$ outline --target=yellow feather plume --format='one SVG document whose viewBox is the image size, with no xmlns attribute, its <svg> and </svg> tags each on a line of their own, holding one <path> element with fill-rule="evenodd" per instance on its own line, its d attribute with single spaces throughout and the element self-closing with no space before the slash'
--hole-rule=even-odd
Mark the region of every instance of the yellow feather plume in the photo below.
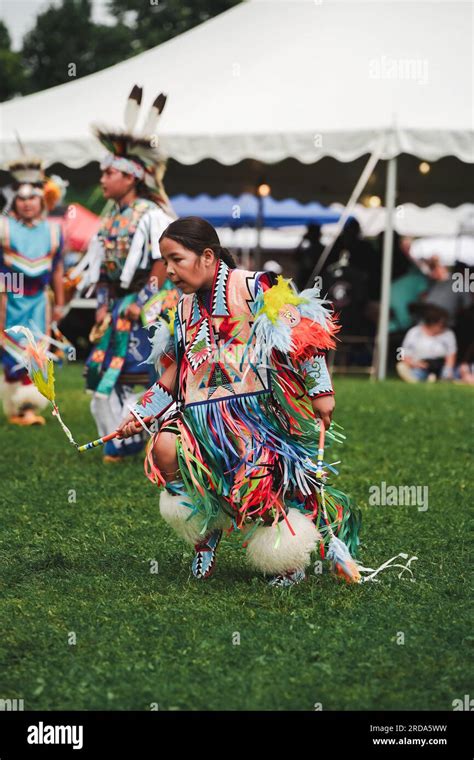
<svg viewBox="0 0 474 760">
<path fill-rule="evenodd" d="M 272 323 L 276 323 L 279 317 L 279 312 L 282 307 L 289 304 L 296 306 L 307 301 L 296 294 L 290 285 L 290 281 L 283 278 L 280 274 L 277 279 L 277 284 L 265 291 L 263 297 L 264 305 L 259 311 L 257 316 L 263 313 L 270 319 Z"/>
<path fill-rule="evenodd" d="M 177 307 L 175 306 L 169 309 L 168 308 L 169 326 L 168 324 L 170 335 L 174 337 L 175 329 L 175 318 Z"/>
<path fill-rule="evenodd" d="M 54 372 L 53 361 L 49 358 L 47 365 L 47 374 L 46 379 L 40 369 L 31 372 L 31 378 L 40 393 L 52 403 L 55 404 Z"/>
</svg>

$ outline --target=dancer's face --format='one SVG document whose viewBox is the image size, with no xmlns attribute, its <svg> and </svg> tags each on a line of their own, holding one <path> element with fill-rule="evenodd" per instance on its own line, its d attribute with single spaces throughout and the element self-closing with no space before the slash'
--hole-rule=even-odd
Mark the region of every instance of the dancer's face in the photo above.
<svg viewBox="0 0 474 760">
<path fill-rule="evenodd" d="M 168 276 L 176 286 L 186 294 L 192 293 L 202 288 L 212 288 L 217 258 L 212 249 L 207 248 L 199 255 L 169 238 L 163 238 L 160 243 L 160 249 Z"/>
<path fill-rule="evenodd" d="M 33 196 L 23 199 L 18 197 L 15 202 L 15 210 L 18 216 L 25 221 L 30 221 L 34 220 L 40 216 L 42 211 L 42 204 L 40 196 Z"/>
<path fill-rule="evenodd" d="M 110 166 L 101 173 L 100 183 L 105 199 L 119 200 L 132 190 L 135 185 L 135 180 L 133 176 L 122 172 Z"/>
</svg>

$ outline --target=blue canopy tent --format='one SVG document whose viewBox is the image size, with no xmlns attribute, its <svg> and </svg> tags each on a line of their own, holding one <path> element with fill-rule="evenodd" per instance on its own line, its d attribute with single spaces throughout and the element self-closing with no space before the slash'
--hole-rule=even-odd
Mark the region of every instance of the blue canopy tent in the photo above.
<svg viewBox="0 0 474 760">
<path fill-rule="evenodd" d="M 170 199 L 177 216 L 199 216 L 205 218 L 216 227 L 224 227 L 239 228 L 245 226 L 259 226 L 269 228 L 274 228 L 290 226 L 304 226 L 310 224 L 319 224 L 336 223 L 340 217 L 340 213 L 327 208 L 316 202 L 305 204 L 300 203 L 292 199 L 278 201 L 269 196 L 258 198 L 251 194 L 247 193 L 239 196 L 233 196 L 226 194 L 216 197 L 212 197 L 206 194 L 190 197 L 183 194 L 177 195 Z M 261 212 L 259 207 L 261 203 Z"/>
</svg>

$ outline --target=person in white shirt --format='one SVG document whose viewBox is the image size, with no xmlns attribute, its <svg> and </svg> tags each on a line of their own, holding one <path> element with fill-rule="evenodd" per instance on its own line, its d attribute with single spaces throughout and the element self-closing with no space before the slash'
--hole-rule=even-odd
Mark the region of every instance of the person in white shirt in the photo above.
<svg viewBox="0 0 474 760">
<path fill-rule="evenodd" d="M 405 335 L 401 349 L 401 357 L 397 364 L 398 375 L 406 382 L 413 383 L 439 379 L 452 379 L 455 364 L 457 348 L 455 333 L 447 327 L 448 315 L 445 310 L 437 306 L 428 304 L 425 309 L 421 323 L 411 328 Z"/>
</svg>

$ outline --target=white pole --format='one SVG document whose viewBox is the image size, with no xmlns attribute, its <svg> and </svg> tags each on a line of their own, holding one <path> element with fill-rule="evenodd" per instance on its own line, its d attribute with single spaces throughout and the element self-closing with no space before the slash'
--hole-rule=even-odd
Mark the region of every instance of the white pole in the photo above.
<svg viewBox="0 0 474 760">
<path fill-rule="evenodd" d="M 377 340 L 377 380 L 383 380 L 386 376 L 388 349 L 388 333 L 390 302 L 390 293 L 392 266 L 394 217 L 397 179 L 397 159 L 394 157 L 388 160 L 387 167 L 385 194 L 386 222 L 383 241 L 383 254 L 380 309 Z"/>
</svg>

